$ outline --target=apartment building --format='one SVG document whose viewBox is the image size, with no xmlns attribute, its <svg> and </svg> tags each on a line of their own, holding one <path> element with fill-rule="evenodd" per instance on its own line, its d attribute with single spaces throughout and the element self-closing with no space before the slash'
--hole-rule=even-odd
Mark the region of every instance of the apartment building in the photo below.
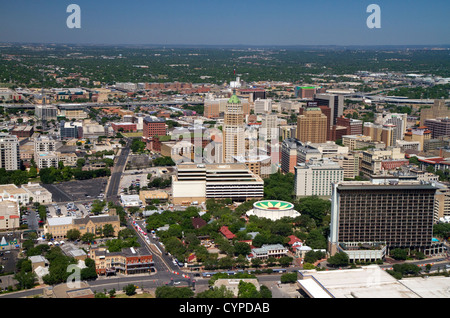
<svg viewBox="0 0 450 318">
<path fill-rule="evenodd" d="M 34 139 L 34 147 L 35 153 L 48 152 L 52 152 L 56 151 L 56 141 L 52 138 L 44 135 L 40 135 Z"/>
<path fill-rule="evenodd" d="M 0 168 L 3 168 L 8 171 L 19 170 L 20 168 L 20 160 L 19 141 L 17 136 L 11 135 L 4 133 L 0 133 Z"/>
<path fill-rule="evenodd" d="M 241 163 L 219 164 L 202 164 L 182 163 L 177 166 L 177 173 L 172 176 L 172 199 L 174 204 L 188 204 L 194 202 L 200 203 L 205 201 L 210 198 L 214 198 L 218 199 L 229 198 L 235 201 L 243 201 L 262 198 L 264 194 L 264 183 L 261 178 L 250 171 L 246 164 Z"/>
<path fill-rule="evenodd" d="M 398 113 L 388 113 L 384 112 L 381 114 L 377 114 L 376 120 L 375 121 L 377 124 L 384 125 L 390 124 L 395 126 L 397 140 L 402 140 L 406 132 L 407 126 L 407 119 L 408 115 L 405 113 L 400 114 Z"/>
</svg>

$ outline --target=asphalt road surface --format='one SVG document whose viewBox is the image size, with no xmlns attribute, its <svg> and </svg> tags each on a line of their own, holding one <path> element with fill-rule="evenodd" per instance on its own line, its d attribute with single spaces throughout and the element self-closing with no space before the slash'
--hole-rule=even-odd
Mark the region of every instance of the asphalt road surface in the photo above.
<svg viewBox="0 0 450 318">
<path fill-rule="evenodd" d="M 121 177 L 125 167 L 130 150 L 129 145 L 129 141 L 127 141 L 127 145 L 121 150 L 120 154 L 117 159 L 112 171 L 111 174 L 106 194 L 105 195 L 106 201 L 112 201 L 117 204 L 119 201 L 118 193 L 120 184 Z"/>
</svg>

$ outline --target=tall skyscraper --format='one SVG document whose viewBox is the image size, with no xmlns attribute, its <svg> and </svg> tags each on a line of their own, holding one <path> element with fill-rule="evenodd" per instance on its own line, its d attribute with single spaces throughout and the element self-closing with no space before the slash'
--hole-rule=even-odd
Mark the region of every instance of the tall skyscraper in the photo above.
<svg viewBox="0 0 450 318">
<path fill-rule="evenodd" d="M 303 115 L 299 115 L 297 119 L 297 139 L 302 142 L 321 143 L 325 143 L 327 140 L 327 126 L 328 121 L 327 117 L 322 112 L 320 108 L 316 107 L 310 107 L 303 110 Z"/>
<path fill-rule="evenodd" d="M 386 245 L 389 251 L 396 248 L 419 250 L 427 254 L 432 246 L 433 230 L 433 218 L 436 187 L 430 184 L 423 184 L 419 182 L 393 182 L 389 184 L 382 184 L 367 182 L 347 182 L 333 183 L 329 245 L 331 256 L 339 251 L 341 246 L 350 245 L 356 243 L 380 243 Z"/>
<path fill-rule="evenodd" d="M 244 115 L 243 106 L 239 98 L 234 93 L 228 101 L 226 108 L 224 117 L 223 134 L 223 162 L 227 163 L 231 163 L 234 161 L 233 156 L 245 156 L 245 136 Z"/>
<path fill-rule="evenodd" d="M 331 110 L 331 117 L 330 124 L 332 125 L 336 125 L 337 123 L 337 118 L 343 115 L 344 103 L 344 95 L 332 94 L 315 94 L 314 97 L 314 102 L 317 102 L 319 107 L 322 106 L 326 106 L 330 108 Z"/>
<path fill-rule="evenodd" d="M 14 170 L 20 170 L 20 164 L 19 141 L 17 136 L 7 134 L 3 133 L 0 133 L 0 168 L 4 168 L 4 169 L 9 171 Z"/>
</svg>

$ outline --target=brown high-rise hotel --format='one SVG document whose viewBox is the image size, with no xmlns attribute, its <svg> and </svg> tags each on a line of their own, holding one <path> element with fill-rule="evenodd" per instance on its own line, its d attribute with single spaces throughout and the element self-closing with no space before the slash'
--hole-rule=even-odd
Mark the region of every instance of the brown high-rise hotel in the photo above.
<svg viewBox="0 0 450 318">
<path fill-rule="evenodd" d="M 386 184 L 376 184 L 369 182 L 344 182 L 333 184 L 329 246 L 330 252 L 333 256 L 342 246 L 369 242 L 381 243 L 386 246 L 388 250 L 398 248 L 423 251 L 426 255 L 432 253 L 433 214 L 436 188 L 430 184 L 422 184 L 418 182 L 405 182 Z"/>
<path fill-rule="evenodd" d="M 302 142 L 321 143 L 325 143 L 327 140 L 328 124 L 328 120 L 327 116 L 323 114 L 321 109 L 317 107 L 309 107 L 303 110 L 303 114 L 298 116 L 297 121 L 297 139 Z"/>
</svg>

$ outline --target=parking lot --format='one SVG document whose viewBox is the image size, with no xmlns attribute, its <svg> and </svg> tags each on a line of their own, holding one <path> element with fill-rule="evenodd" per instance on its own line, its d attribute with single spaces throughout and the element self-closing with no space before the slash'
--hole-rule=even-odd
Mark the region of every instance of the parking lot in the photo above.
<svg viewBox="0 0 450 318">
<path fill-rule="evenodd" d="M 18 249 L 12 249 L 10 250 L 1 250 L 0 253 L 0 272 L 3 273 L 11 273 L 15 271 L 16 267 L 16 262 L 19 251 Z"/>
<path fill-rule="evenodd" d="M 92 202 L 85 202 L 81 203 L 74 203 L 73 208 L 69 204 L 69 206 L 65 203 L 49 205 L 48 208 L 49 214 L 48 212 L 48 217 L 64 217 L 68 216 L 79 217 L 83 217 L 90 214 L 91 210 Z M 58 212 L 59 209 L 59 214 Z"/>
<path fill-rule="evenodd" d="M 163 167 L 155 167 L 153 168 L 142 169 L 136 170 L 127 170 L 122 176 L 120 183 L 120 187 L 119 191 L 125 188 L 129 188 L 132 185 L 139 185 L 141 188 L 147 186 L 149 182 L 146 175 L 151 174 L 152 178 L 163 177 L 168 177 L 173 170 L 174 169 Z"/>
<path fill-rule="evenodd" d="M 108 178 L 93 178 L 95 179 L 83 180 L 79 180 L 66 182 L 55 184 L 43 185 L 46 189 L 52 193 L 54 203 L 55 202 L 70 202 L 91 199 L 93 200 L 98 198 L 101 193 L 104 193 L 108 180 Z"/>
</svg>

